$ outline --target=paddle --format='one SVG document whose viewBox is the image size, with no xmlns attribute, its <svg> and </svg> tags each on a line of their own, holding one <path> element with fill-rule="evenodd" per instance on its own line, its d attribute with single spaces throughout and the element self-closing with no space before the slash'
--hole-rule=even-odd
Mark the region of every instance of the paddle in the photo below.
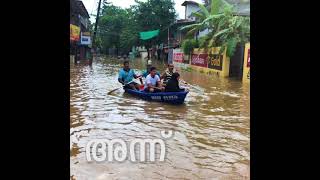
<svg viewBox="0 0 320 180">
<path fill-rule="evenodd" d="M 121 88 L 123 88 L 127 85 L 135 81 L 133 80 L 123 85 L 121 86 L 123 87 L 120 87 L 110 91 L 111 92 L 106 93 L 109 95 L 114 92 Z M 140 75 L 136 78 L 140 79 L 141 84 L 142 83 L 139 87 L 139 88 L 141 91 L 144 87 L 142 80 L 142 76 Z"/>
<path fill-rule="evenodd" d="M 204 91 L 200 89 L 199 88 L 188 83 L 183 80 L 180 80 L 180 82 L 184 83 L 184 84 L 189 86 L 190 87 L 202 92 Z"/>
<path fill-rule="evenodd" d="M 109 95 L 115 91 L 121 88 L 123 88 L 127 85 L 135 81 L 133 81 L 133 80 L 129 82 L 124 84 L 123 86 L 110 91 L 109 93 L 108 91 L 108 95 Z"/>
</svg>

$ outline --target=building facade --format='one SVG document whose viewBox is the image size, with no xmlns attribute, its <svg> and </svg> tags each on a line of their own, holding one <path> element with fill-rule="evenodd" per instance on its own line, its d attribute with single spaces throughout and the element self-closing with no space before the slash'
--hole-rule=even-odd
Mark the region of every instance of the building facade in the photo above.
<svg viewBox="0 0 320 180">
<path fill-rule="evenodd" d="M 196 20 L 195 17 L 192 16 L 192 13 L 195 12 L 196 12 L 200 10 L 198 3 L 193 1 L 184 1 L 182 5 L 183 6 L 185 6 L 185 19 L 192 20 Z"/>
<path fill-rule="evenodd" d="M 89 23 L 90 25 L 89 19 L 90 17 L 82 1 L 76 0 L 70 0 L 70 26 L 71 30 L 70 31 L 71 35 L 70 42 L 70 55 L 74 55 L 75 59 L 75 61 L 83 60 L 87 60 L 90 58 L 91 52 L 92 43 L 91 40 L 91 34 L 89 28 Z"/>
</svg>

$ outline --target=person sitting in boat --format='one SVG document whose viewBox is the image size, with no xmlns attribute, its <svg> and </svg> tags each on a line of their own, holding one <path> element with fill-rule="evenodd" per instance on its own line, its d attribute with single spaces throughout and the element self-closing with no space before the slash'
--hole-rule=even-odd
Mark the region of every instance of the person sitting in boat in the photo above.
<svg viewBox="0 0 320 180">
<path fill-rule="evenodd" d="M 153 93 L 154 92 L 160 92 L 164 90 L 164 88 L 163 88 L 161 83 L 160 78 L 156 73 L 156 69 L 155 67 L 151 67 L 150 70 L 150 74 L 146 77 L 144 91 Z"/>
<path fill-rule="evenodd" d="M 147 66 L 146 70 L 142 72 L 142 75 L 145 79 L 150 73 L 150 69 L 152 66 L 152 61 L 150 60 L 147 61 Z M 156 74 L 160 77 L 160 74 L 157 70 Z"/>
<path fill-rule="evenodd" d="M 179 81 L 180 77 L 179 73 L 175 72 L 176 73 L 173 73 L 170 79 L 170 81 L 169 79 L 165 87 L 165 92 L 179 92 L 187 90 L 188 89 L 180 88 L 179 85 Z"/>
<path fill-rule="evenodd" d="M 161 79 L 163 79 L 163 85 L 165 86 L 169 79 L 170 80 L 172 76 L 172 74 L 176 72 L 176 69 L 175 69 L 173 64 L 170 63 L 165 71 L 161 76 Z"/>
<path fill-rule="evenodd" d="M 143 83 L 141 77 L 136 75 L 133 69 L 130 69 L 129 62 L 130 61 L 124 61 L 122 70 L 120 68 L 118 79 L 119 82 L 124 85 L 124 88 L 127 88 L 135 90 L 139 90 L 139 84 L 135 82 L 133 82 L 133 78 L 140 78 L 140 81 L 142 85 Z"/>
</svg>

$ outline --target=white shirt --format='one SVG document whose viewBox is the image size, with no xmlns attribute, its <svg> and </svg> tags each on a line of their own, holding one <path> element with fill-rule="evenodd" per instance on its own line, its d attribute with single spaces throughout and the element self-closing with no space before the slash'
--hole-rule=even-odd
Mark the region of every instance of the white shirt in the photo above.
<svg viewBox="0 0 320 180">
<path fill-rule="evenodd" d="M 153 86 L 156 86 L 156 83 L 161 81 L 160 80 L 160 79 L 158 75 L 156 75 L 152 78 L 151 74 L 149 74 L 146 78 L 145 84 L 144 88 L 147 88 L 149 83 L 150 84 Z"/>
</svg>

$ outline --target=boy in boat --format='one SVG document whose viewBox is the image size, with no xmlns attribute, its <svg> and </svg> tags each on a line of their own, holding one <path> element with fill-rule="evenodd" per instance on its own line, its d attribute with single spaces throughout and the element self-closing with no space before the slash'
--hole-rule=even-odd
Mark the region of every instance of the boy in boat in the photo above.
<svg viewBox="0 0 320 180">
<path fill-rule="evenodd" d="M 140 78 L 140 81 L 142 85 L 143 83 L 141 77 L 136 75 L 133 69 L 130 69 L 129 62 L 130 61 L 124 61 L 122 70 L 120 68 L 118 79 L 119 82 L 124 85 L 124 88 L 127 88 L 135 90 L 139 90 L 139 84 L 135 82 L 133 82 L 133 78 Z"/>
<path fill-rule="evenodd" d="M 155 67 L 151 67 L 150 69 L 150 73 L 146 78 L 145 84 L 144 91 L 153 93 L 154 92 L 160 92 L 164 90 L 164 86 L 163 88 L 161 84 L 160 78 L 156 73 L 156 69 Z"/>
<path fill-rule="evenodd" d="M 163 79 L 163 85 L 165 86 L 167 83 L 171 78 L 174 72 L 175 74 L 176 70 L 177 69 L 175 69 L 173 64 L 169 63 L 171 64 L 168 64 L 168 67 L 165 71 L 161 76 L 161 79 Z"/>
</svg>

